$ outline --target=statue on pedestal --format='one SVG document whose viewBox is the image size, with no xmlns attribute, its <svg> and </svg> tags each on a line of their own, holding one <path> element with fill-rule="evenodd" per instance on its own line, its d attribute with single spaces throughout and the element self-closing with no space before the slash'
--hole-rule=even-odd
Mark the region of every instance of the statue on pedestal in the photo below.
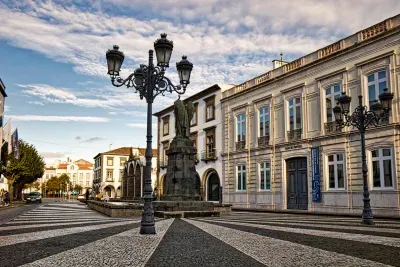
<svg viewBox="0 0 400 267">
<path fill-rule="evenodd" d="M 190 123 L 193 117 L 194 112 L 195 108 L 192 102 L 188 102 L 186 105 L 179 99 L 174 102 L 175 127 L 176 131 L 176 137 L 189 138 L 190 134 Z"/>
</svg>

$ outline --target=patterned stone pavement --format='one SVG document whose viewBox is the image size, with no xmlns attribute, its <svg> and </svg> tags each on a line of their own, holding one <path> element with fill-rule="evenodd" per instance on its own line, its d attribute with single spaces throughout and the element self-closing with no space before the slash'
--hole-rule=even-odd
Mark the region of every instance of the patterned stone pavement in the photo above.
<svg viewBox="0 0 400 267">
<path fill-rule="evenodd" d="M 26 212 L 0 226 L 0 266 L 66 266 L 191 266 L 376 266 L 400 266 L 400 221 L 376 219 L 376 226 L 362 226 L 358 218 L 282 214 L 237 212 L 230 216 L 217 218 L 175 219 L 156 220 L 157 235 L 145 236 L 139 234 L 140 218 L 121 219 L 110 218 L 89 209 L 83 203 L 53 203 L 39 206 Z"/>
</svg>

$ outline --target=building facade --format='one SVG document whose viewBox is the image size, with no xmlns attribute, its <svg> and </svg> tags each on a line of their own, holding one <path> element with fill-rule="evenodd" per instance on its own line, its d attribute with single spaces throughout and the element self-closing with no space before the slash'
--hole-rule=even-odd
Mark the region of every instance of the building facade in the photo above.
<svg viewBox="0 0 400 267">
<path fill-rule="evenodd" d="M 74 161 L 68 157 L 67 161 L 56 160 L 53 164 L 46 164 L 43 176 L 37 180 L 41 185 L 53 177 L 57 177 L 62 174 L 66 174 L 69 176 L 71 184 L 74 186 L 79 184 L 84 190 L 92 188 L 93 184 L 93 163 L 90 162 L 83 159 L 81 159 Z"/>
<path fill-rule="evenodd" d="M 124 168 L 125 164 L 128 160 L 130 154 L 135 157 L 144 157 L 145 153 L 145 148 L 140 148 L 123 147 L 101 153 L 97 154 L 94 158 L 95 163 L 93 171 L 94 179 L 93 190 L 97 193 L 107 194 L 110 198 L 121 198 L 121 184 L 124 173 Z M 152 167 L 155 171 L 157 164 L 157 150 L 153 149 Z M 155 182 L 155 173 L 153 179 Z M 154 183 L 153 186 L 154 189 Z"/>
<path fill-rule="evenodd" d="M 336 103 L 335 99 L 343 92 L 352 97 L 351 112 L 357 107 L 359 94 L 363 96 L 363 104 L 369 108 L 378 98 L 385 87 L 395 95 L 389 120 L 377 127 L 370 127 L 366 133 L 366 141 L 368 168 L 368 182 L 373 213 L 377 215 L 400 215 L 400 88 L 400 14 L 354 34 L 337 42 L 291 62 L 282 64 L 270 71 L 222 93 L 221 105 L 223 120 L 222 128 L 223 136 L 222 161 L 223 165 L 223 201 L 239 208 L 254 208 L 270 210 L 300 209 L 315 212 L 361 214 L 363 203 L 363 189 L 360 136 L 357 129 L 349 127 L 343 129 L 337 128 L 332 110 Z"/>
<path fill-rule="evenodd" d="M 7 138 L 7 133 L 4 133 L 3 127 L 5 126 L 4 123 L 4 115 L 5 99 L 7 95 L 5 91 L 6 88 L 4 84 L 0 78 L 0 129 L 1 127 L 0 133 L 1 137 L 0 139 L 2 142 L 1 150 L 0 155 L 0 167 L 1 169 L 5 168 L 6 162 L 3 162 L 3 157 L 5 157 L 7 153 L 10 153 L 8 143 L 9 145 Z M 2 171 L 1 170 L 0 177 L 0 189 L 10 190 L 9 189 L 8 180 L 2 175 Z M 3 145 L 5 145 L 4 149 Z"/>
<path fill-rule="evenodd" d="M 195 110 L 190 129 L 191 139 L 194 145 L 197 149 L 196 166 L 196 170 L 200 178 L 201 189 L 200 192 L 202 199 L 210 201 L 222 201 L 221 197 L 222 169 L 222 161 L 221 154 L 222 144 L 221 109 L 221 94 L 224 89 L 233 87 L 231 85 L 214 85 L 184 100 L 184 102 L 190 101 L 195 105 Z M 158 119 L 158 149 L 159 153 L 158 180 L 158 195 L 161 196 L 164 191 L 164 183 L 167 170 L 167 163 L 168 161 L 166 152 L 169 148 L 169 145 L 175 136 L 175 119 L 173 110 L 173 106 L 171 106 L 154 114 Z"/>
</svg>

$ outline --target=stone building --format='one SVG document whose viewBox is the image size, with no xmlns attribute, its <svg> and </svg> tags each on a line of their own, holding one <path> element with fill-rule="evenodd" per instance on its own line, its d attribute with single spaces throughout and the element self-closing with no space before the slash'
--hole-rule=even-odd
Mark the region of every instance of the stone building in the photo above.
<svg viewBox="0 0 400 267">
<path fill-rule="evenodd" d="M 128 171 L 127 175 L 131 173 L 130 164 L 127 170 L 126 163 L 129 158 L 130 153 L 134 159 L 143 157 L 145 154 L 145 148 L 120 147 L 116 149 L 101 153 L 97 154 L 94 158 L 95 162 L 93 171 L 94 173 L 94 179 L 93 188 L 96 193 L 100 193 L 107 194 L 112 198 L 120 198 L 122 193 L 122 189 L 121 184 L 124 173 L 124 168 Z M 157 150 L 153 149 L 152 169 L 155 169 L 157 162 Z M 135 163 L 133 167 L 136 167 Z"/>
<path fill-rule="evenodd" d="M 197 150 L 196 170 L 200 178 L 200 192 L 203 200 L 214 201 L 220 201 L 221 199 L 222 167 L 222 163 L 221 154 L 222 144 L 221 109 L 220 99 L 222 91 L 232 87 L 234 85 L 218 85 L 216 84 L 184 100 L 184 102 L 191 101 L 195 105 L 195 110 L 190 129 L 191 139 Z M 172 140 L 175 136 L 175 119 L 173 109 L 173 105 L 154 114 L 158 119 L 158 142 L 159 160 L 157 182 L 160 197 L 164 192 L 164 179 L 166 174 L 168 161 L 166 153 Z"/>
<path fill-rule="evenodd" d="M 358 96 L 363 95 L 363 104 L 368 107 L 378 99 L 378 95 L 386 88 L 394 94 L 392 109 L 388 122 L 380 126 L 368 129 L 366 135 L 366 141 L 368 168 L 368 180 L 372 208 L 374 215 L 400 215 L 400 87 L 400 15 L 388 19 L 291 62 L 282 64 L 268 72 L 243 83 L 222 93 L 221 105 L 223 120 L 223 149 L 221 154 L 223 163 L 223 201 L 236 207 L 275 210 L 300 209 L 308 211 L 334 213 L 360 214 L 363 206 L 360 135 L 357 130 L 350 127 L 340 129 L 336 127 L 332 110 L 335 105 L 335 100 L 343 91 L 352 97 L 351 112 L 358 106 Z M 316 197 L 313 202 L 313 191 L 312 182 L 319 177 L 320 187 L 315 187 L 314 191 L 320 190 L 320 198 Z M 316 155 L 312 161 L 312 149 Z"/>
</svg>

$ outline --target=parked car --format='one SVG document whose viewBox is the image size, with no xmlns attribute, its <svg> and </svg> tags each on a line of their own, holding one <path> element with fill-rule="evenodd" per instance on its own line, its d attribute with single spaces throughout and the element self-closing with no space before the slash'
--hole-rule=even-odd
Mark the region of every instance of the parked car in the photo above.
<svg viewBox="0 0 400 267">
<path fill-rule="evenodd" d="M 40 192 L 32 192 L 28 194 L 26 199 L 26 203 L 35 202 L 43 203 L 42 202 L 42 198 Z"/>
<path fill-rule="evenodd" d="M 77 200 L 81 201 L 85 201 L 86 199 L 85 195 L 84 194 L 80 194 L 79 196 L 78 194 Z"/>
</svg>

